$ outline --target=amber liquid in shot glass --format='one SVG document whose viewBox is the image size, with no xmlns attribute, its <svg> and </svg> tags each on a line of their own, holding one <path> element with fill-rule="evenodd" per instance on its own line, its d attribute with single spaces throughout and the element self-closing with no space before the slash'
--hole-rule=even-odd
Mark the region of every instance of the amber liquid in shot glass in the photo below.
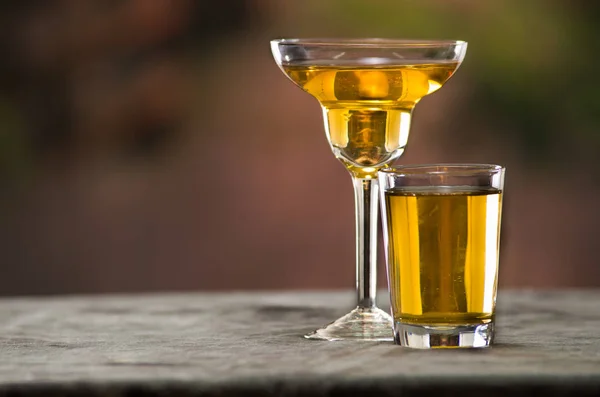
<svg viewBox="0 0 600 397">
<path fill-rule="evenodd" d="M 384 222 L 390 295 L 396 342 L 402 345 L 421 348 L 442 347 L 484 347 L 490 344 L 493 336 L 494 316 L 497 288 L 499 242 L 502 200 L 502 169 L 497 170 L 497 178 L 488 178 L 486 169 L 470 169 L 445 166 L 438 174 L 412 176 L 406 175 L 390 185 L 391 172 L 386 172 L 388 180 L 382 182 Z"/>
</svg>

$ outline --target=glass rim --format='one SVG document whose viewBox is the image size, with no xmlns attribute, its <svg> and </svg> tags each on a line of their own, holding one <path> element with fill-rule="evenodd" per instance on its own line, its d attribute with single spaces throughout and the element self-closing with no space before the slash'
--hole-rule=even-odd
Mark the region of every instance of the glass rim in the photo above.
<svg viewBox="0 0 600 397">
<path fill-rule="evenodd" d="M 466 45 L 468 42 L 461 40 L 409 39 L 377 38 L 287 38 L 272 39 L 271 44 L 284 45 L 305 45 L 327 47 L 357 47 L 355 48 L 368 47 L 397 48 L 425 48 L 442 47 L 452 45 Z"/>
<path fill-rule="evenodd" d="M 497 164 L 475 163 L 433 163 L 429 164 L 404 165 L 382 168 L 378 173 L 382 175 L 466 175 L 487 174 L 491 174 L 505 171 L 505 167 Z"/>
</svg>

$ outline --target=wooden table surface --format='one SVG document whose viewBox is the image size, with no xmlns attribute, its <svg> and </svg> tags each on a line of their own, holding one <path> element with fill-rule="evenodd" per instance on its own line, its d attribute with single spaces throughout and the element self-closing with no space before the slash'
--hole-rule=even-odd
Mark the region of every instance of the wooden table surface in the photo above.
<svg viewBox="0 0 600 397">
<path fill-rule="evenodd" d="M 579 396 L 600 394 L 600 290 L 543 292 L 527 291 L 499 291 L 496 346 L 486 350 L 443 350 L 429 351 L 409 350 L 390 343 L 321 342 L 303 339 L 303 334 L 336 318 L 351 308 L 354 296 L 346 292 L 317 292 L 189 294 L 170 294 L 0 299 L 0 395 L 29 396 L 316 396 L 370 395 L 383 396 L 476 395 L 480 397 L 518 395 Z"/>
</svg>

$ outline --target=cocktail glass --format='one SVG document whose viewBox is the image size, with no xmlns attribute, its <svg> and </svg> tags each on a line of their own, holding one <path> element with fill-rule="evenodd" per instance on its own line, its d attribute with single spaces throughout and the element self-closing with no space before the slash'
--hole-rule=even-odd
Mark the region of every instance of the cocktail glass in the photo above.
<svg viewBox="0 0 600 397">
<path fill-rule="evenodd" d="M 461 41 L 426 41 L 379 39 L 279 39 L 271 41 L 271 49 L 276 62 L 283 72 L 298 86 L 318 100 L 322 107 L 326 134 L 334 154 L 350 172 L 354 184 L 356 227 L 356 267 L 358 303 L 354 310 L 330 324 L 307 335 L 310 339 L 339 340 L 366 340 L 373 341 L 392 340 L 392 318 L 376 306 L 378 187 L 377 171 L 389 165 L 403 153 L 408 139 L 412 111 L 421 98 L 438 90 L 457 70 L 465 56 L 468 43 Z"/>
</svg>

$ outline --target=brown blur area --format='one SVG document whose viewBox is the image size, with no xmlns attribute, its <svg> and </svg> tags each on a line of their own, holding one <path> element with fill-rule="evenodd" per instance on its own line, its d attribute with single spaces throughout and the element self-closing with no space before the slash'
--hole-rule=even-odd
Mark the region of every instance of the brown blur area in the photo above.
<svg viewBox="0 0 600 397">
<path fill-rule="evenodd" d="M 317 102 L 285 78 L 271 58 L 268 40 L 280 37 L 374 37 L 462 39 L 470 42 L 466 58 L 458 73 L 437 93 L 424 99 L 416 108 L 407 151 L 397 163 L 468 162 L 500 163 L 507 166 L 500 274 L 500 287 L 588 287 L 600 285 L 600 263 L 597 259 L 600 185 L 600 86 L 595 79 L 600 61 L 600 2 L 541 0 L 489 2 L 478 0 L 310 0 L 304 1 L 248 0 L 195 1 L 189 0 L 25 0 L 0 3 L 0 295 L 196 290 L 353 288 L 355 278 L 353 200 L 350 176 L 329 151 Z"/>
</svg>

